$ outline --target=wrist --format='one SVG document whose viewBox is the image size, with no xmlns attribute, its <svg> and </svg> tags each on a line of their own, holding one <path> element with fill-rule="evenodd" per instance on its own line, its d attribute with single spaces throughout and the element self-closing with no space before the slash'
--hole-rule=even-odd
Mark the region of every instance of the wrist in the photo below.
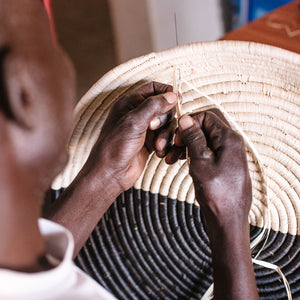
<svg viewBox="0 0 300 300">
<path fill-rule="evenodd" d="M 233 243 L 235 240 L 239 241 L 243 240 L 248 241 L 249 239 L 249 232 L 250 228 L 247 216 L 241 216 L 233 212 L 230 216 L 226 215 L 225 216 L 220 214 L 216 215 L 211 212 L 206 210 L 202 206 L 202 213 L 206 223 L 207 231 L 211 244 L 222 242 L 221 241 L 231 240 Z"/>
<path fill-rule="evenodd" d="M 214 234 L 210 236 L 212 255 L 213 269 L 215 289 L 214 292 L 214 299 L 259 299 L 258 297 L 254 273 L 253 266 L 251 259 L 249 224 L 246 228 L 224 228 L 215 230 Z M 224 295 L 224 291 L 226 291 L 226 295 Z"/>
<path fill-rule="evenodd" d="M 216 230 L 221 233 L 221 232 L 226 233 L 229 231 L 235 230 L 237 232 L 246 232 L 249 228 L 248 213 L 249 215 L 250 204 L 248 209 L 246 205 L 242 203 L 252 202 L 244 200 L 237 201 L 222 199 L 224 200 L 217 203 L 211 201 L 208 203 L 200 203 L 201 211 L 204 218 L 206 222 L 208 232 L 212 229 Z"/>
<path fill-rule="evenodd" d="M 216 245 L 214 244 L 219 243 L 227 244 L 229 243 L 233 245 L 235 244 L 238 245 L 244 245 L 249 244 L 250 246 L 250 228 L 249 224 L 245 224 L 239 225 L 237 224 L 236 226 L 218 227 L 214 227 L 207 229 L 209 238 L 212 245 Z"/>
<path fill-rule="evenodd" d="M 109 207 L 122 191 L 119 186 L 110 178 L 109 173 L 98 169 L 96 173 L 93 169 L 90 172 L 88 168 L 84 167 L 70 185 L 60 196 L 54 204 L 46 213 L 46 217 L 56 222 L 61 224 L 70 230 L 73 235 L 75 243 L 74 256 L 75 257 L 97 224 Z"/>
<path fill-rule="evenodd" d="M 76 182 L 75 184 L 80 186 L 89 194 L 89 198 L 100 199 L 98 198 L 104 199 L 109 202 L 113 202 L 123 191 L 122 187 L 120 185 L 115 178 L 112 171 L 109 169 L 104 167 L 93 168 L 89 168 L 89 166 L 84 166 L 83 168 L 76 178 Z"/>
</svg>

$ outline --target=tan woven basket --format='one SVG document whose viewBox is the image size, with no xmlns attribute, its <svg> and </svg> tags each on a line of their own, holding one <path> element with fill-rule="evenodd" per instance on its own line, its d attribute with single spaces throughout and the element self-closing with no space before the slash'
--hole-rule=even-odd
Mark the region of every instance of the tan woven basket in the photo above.
<svg viewBox="0 0 300 300">
<path fill-rule="evenodd" d="M 202 95 L 194 91 L 186 84 L 182 84 L 183 100 L 183 112 L 191 112 L 208 108 L 213 106 L 203 95 L 208 95 L 220 103 L 223 107 L 238 124 L 254 144 L 262 159 L 268 178 L 270 197 L 271 226 L 273 230 L 294 234 L 300 234 L 300 203 L 299 199 L 300 191 L 300 141 L 300 55 L 266 45 L 246 42 L 228 41 L 217 41 L 219 42 L 198 43 L 178 47 L 157 53 L 153 53 L 130 61 L 117 67 L 108 73 L 95 84 L 77 105 L 75 113 L 76 125 L 69 145 L 70 161 L 65 170 L 53 183 L 54 190 L 68 186 L 81 168 L 98 136 L 104 121 L 111 106 L 121 94 L 137 88 L 145 82 L 154 80 L 169 84 L 172 84 L 174 66 L 180 67 L 182 78 L 200 91 Z M 144 172 L 134 187 L 182 201 L 194 203 L 194 193 L 191 179 L 185 162 L 179 162 L 171 166 L 166 165 L 164 161 L 152 155 Z M 253 155 L 249 150 L 248 157 L 253 187 L 254 198 L 249 218 L 252 225 L 261 226 L 265 225 L 264 212 L 266 205 L 263 193 L 261 173 L 255 162 Z"/>
<path fill-rule="evenodd" d="M 182 46 L 134 59 L 113 69 L 99 80 L 88 92 L 78 104 L 75 111 L 75 128 L 69 145 L 70 159 L 66 169 L 54 181 L 52 188 L 56 190 L 67 187 L 80 170 L 99 134 L 109 110 L 118 97 L 127 91 L 136 89 L 144 83 L 153 80 L 172 85 L 174 66 L 181 70 L 183 99 L 183 114 L 213 107 L 212 98 L 228 113 L 232 125 L 237 124 L 251 141 L 246 148 L 253 188 L 253 202 L 249 216 L 251 227 L 251 241 L 261 241 L 253 255 L 263 250 L 259 258 L 279 266 L 289 282 L 294 299 L 300 298 L 300 223 L 300 167 L 300 55 L 270 46 L 246 42 L 220 41 L 206 43 L 199 43 Z M 143 173 L 134 188 L 124 193 L 113 203 L 105 217 L 101 220 L 78 256 L 75 262 L 120 299 L 179 299 L 201 298 L 212 282 L 212 269 L 208 239 L 198 206 L 194 204 L 194 191 L 186 162 L 181 161 L 169 167 L 163 160 L 151 155 Z M 287 299 L 287 292 L 277 272 L 254 264 L 258 288 L 261 299 Z M 261 238 L 267 227 L 272 229 L 267 238 Z M 259 166 L 254 150 L 258 153 L 264 169 Z M 268 186 L 269 202 L 266 197 L 266 182 Z M 265 247 L 261 247 L 265 240 Z"/>
</svg>

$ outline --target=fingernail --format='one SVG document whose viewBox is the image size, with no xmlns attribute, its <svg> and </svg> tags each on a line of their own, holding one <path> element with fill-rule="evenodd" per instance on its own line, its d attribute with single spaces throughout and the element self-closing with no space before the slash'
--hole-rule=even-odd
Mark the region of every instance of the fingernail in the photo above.
<svg viewBox="0 0 300 300">
<path fill-rule="evenodd" d="M 157 118 L 155 118 L 151 120 L 150 123 L 150 129 L 154 130 L 152 129 L 156 129 L 158 128 L 160 124 L 160 120 Z"/>
<path fill-rule="evenodd" d="M 183 117 L 179 119 L 179 126 L 181 130 L 185 130 L 193 126 L 194 122 L 193 124 L 193 119 L 191 117 L 187 116 L 183 116 Z"/>
<path fill-rule="evenodd" d="M 169 102 L 171 104 L 175 103 L 177 100 L 177 96 L 176 94 L 171 92 L 168 92 L 164 94 L 164 96 L 168 103 Z"/>
<path fill-rule="evenodd" d="M 161 152 L 162 151 L 163 151 L 167 144 L 167 141 L 165 139 L 161 139 L 157 141 L 157 150 Z"/>
</svg>

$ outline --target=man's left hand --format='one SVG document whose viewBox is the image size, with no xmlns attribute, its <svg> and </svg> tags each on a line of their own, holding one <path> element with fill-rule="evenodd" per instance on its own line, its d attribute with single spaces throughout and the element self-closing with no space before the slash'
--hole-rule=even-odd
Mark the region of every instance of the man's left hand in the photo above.
<svg viewBox="0 0 300 300">
<path fill-rule="evenodd" d="M 159 157 L 165 156 L 172 140 L 176 125 L 176 121 L 174 118 L 174 107 L 177 101 L 177 96 L 172 92 L 172 87 L 157 82 L 153 82 L 143 86 L 133 93 L 128 93 L 121 97 L 113 106 L 105 122 L 100 135 L 92 150 L 84 169 L 88 169 L 89 173 L 97 177 L 97 173 L 100 174 L 106 173 L 122 191 L 126 190 L 132 186 L 141 174 L 144 168 L 149 155 L 154 150 Z"/>
</svg>

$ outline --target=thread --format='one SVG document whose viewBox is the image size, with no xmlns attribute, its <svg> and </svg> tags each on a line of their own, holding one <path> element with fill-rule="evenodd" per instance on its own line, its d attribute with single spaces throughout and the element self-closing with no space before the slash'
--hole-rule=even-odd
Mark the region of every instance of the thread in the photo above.
<svg viewBox="0 0 300 300">
<path fill-rule="evenodd" d="M 287 292 L 288 298 L 290 300 L 292 299 L 292 295 L 290 287 L 288 281 L 283 273 L 279 267 L 274 264 L 260 260 L 254 259 L 252 259 L 253 263 L 260 265 L 266 268 L 275 270 L 281 277 L 282 279 Z"/>
<path fill-rule="evenodd" d="M 55 27 L 55 21 L 54 21 L 52 5 L 51 0 L 42 0 L 43 3 L 49 19 L 51 31 L 52 37 L 55 43 L 56 45 L 57 43 L 57 39 Z"/>
</svg>

